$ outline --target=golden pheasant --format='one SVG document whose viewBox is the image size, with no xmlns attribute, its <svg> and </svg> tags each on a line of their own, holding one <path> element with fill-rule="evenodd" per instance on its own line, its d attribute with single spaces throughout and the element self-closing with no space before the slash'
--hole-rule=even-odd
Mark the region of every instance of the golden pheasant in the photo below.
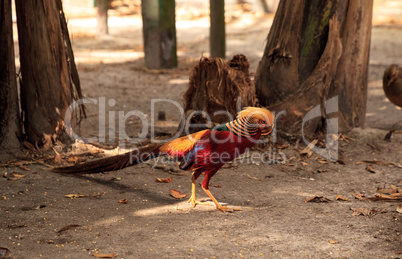
<svg viewBox="0 0 402 259">
<path fill-rule="evenodd" d="M 193 171 L 192 176 L 192 192 L 189 202 L 194 206 L 199 203 L 196 199 L 196 180 L 204 171 L 204 178 L 202 182 L 202 188 L 212 200 L 218 209 L 224 212 L 230 210 L 225 206 L 220 205 L 209 190 L 209 182 L 212 176 L 226 163 L 231 161 L 255 145 L 261 136 L 271 134 L 274 124 L 274 116 L 269 110 L 262 108 L 248 107 L 241 111 L 234 120 L 225 124 L 219 125 L 211 129 L 200 131 L 190 135 L 179 138 L 163 144 L 154 144 L 135 151 L 116 156 L 67 167 L 60 167 L 52 169 L 55 172 L 73 174 L 88 174 L 116 170 L 137 164 L 161 155 L 168 155 L 181 159 L 180 168 L 184 170 Z"/>
</svg>

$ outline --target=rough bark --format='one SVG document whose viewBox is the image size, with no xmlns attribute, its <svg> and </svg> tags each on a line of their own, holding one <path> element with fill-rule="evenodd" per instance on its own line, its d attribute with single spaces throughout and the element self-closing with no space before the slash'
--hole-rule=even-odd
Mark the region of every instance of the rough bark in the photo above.
<svg viewBox="0 0 402 259">
<path fill-rule="evenodd" d="M 210 0 L 210 49 L 211 57 L 216 57 L 225 58 L 226 47 L 225 30 L 225 19 L 224 0 Z"/>
<path fill-rule="evenodd" d="M 21 131 L 19 115 L 18 94 L 17 89 L 15 65 L 14 49 L 12 23 L 11 0 L 0 0 L 0 82 L 0 111 L 1 109 L 0 118 L 0 155 L 20 148 Z"/>
<path fill-rule="evenodd" d="M 277 121 L 277 126 L 280 131 L 296 135 L 306 134 L 311 135 L 323 129 L 323 120 L 329 117 L 325 108 L 326 100 L 338 96 L 338 106 L 334 115 L 338 116 L 339 130 L 345 132 L 355 127 L 363 127 L 365 118 L 367 90 L 367 77 L 373 1 L 339 0 L 330 0 L 320 1 L 306 0 L 298 1 L 282 0 L 279 5 L 267 42 L 263 57 L 258 67 L 256 75 L 256 90 L 260 103 L 276 112 L 285 111 L 286 115 L 280 117 Z M 315 107 L 320 105 L 321 114 L 304 125 L 304 132 L 301 132 L 304 116 Z"/>
<path fill-rule="evenodd" d="M 109 33 L 108 28 L 108 14 L 109 4 L 109 0 L 96 0 L 97 14 L 97 35 L 99 36 L 106 35 Z"/>
<path fill-rule="evenodd" d="M 60 0 L 16 0 L 17 24 L 18 28 L 21 68 L 21 104 L 23 115 L 25 133 L 29 141 L 37 146 L 49 147 L 58 139 L 63 141 L 67 140 L 64 128 L 64 117 L 66 110 L 75 98 L 80 98 L 81 92 L 77 72 L 75 66 L 70 42 L 66 40 L 68 33 Z"/>
<path fill-rule="evenodd" d="M 142 9 L 143 31 L 144 42 L 145 64 L 148 68 L 154 69 L 169 68 L 177 67 L 177 49 L 176 38 L 175 15 L 175 0 L 142 0 Z"/>
</svg>

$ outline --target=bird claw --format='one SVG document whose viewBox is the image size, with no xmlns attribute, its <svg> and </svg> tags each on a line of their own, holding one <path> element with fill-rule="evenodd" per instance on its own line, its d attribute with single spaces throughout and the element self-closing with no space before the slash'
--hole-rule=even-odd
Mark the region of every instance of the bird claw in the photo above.
<svg viewBox="0 0 402 259">
<path fill-rule="evenodd" d="M 234 211 L 234 209 L 226 207 L 227 206 L 217 206 L 217 209 L 221 210 L 223 213 L 228 212 L 233 213 Z"/>
<path fill-rule="evenodd" d="M 197 205 L 206 205 L 210 206 L 211 204 L 199 201 L 197 201 L 195 197 L 191 196 L 189 200 L 188 199 L 188 203 L 189 203 L 194 207 Z"/>
</svg>

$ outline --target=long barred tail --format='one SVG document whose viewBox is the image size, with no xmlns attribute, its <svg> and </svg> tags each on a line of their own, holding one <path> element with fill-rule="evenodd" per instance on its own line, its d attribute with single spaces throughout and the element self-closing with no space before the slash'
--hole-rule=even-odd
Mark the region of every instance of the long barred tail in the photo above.
<svg viewBox="0 0 402 259">
<path fill-rule="evenodd" d="M 57 173 L 72 174 L 89 174 L 98 173 L 117 170 L 138 164 L 146 161 L 160 155 L 159 150 L 160 144 L 151 144 L 136 150 L 132 151 L 119 155 L 88 162 L 71 166 L 63 167 L 57 167 L 52 169 L 52 171 Z"/>
</svg>

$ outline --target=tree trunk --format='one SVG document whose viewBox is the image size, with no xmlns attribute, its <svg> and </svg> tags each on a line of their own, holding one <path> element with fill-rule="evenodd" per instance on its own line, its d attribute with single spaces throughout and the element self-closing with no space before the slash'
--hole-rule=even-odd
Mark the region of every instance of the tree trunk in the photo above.
<svg viewBox="0 0 402 259">
<path fill-rule="evenodd" d="M 97 35 L 99 36 L 106 35 L 109 33 L 108 30 L 108 18 L 109 0 L 96 0 L 97 14 Z"/>
<path fill-rule="evenodd" d="M 287 114 L 277 119 L 277 128 L 281 131 L 295 135 L 311 135 L 323 129 L 323 122 L 332 112 L 338 119 L 338 125 L 340 132 L 345 132 L 355 127 L 363 127 L 365 120 L 367 89 L 367 78 L 373 1 L 337 0 L 326 0 L 320 1 L 306 0 L 300 1 L 282 0 L 279 5 L 267 42 L 263 57 L 258 67 L 256 75 L 256 90 L 260 103 L 276 112 L 285 111 Z M 337 97 L 327 103 L 332 97 Z M 312 109 L 318 106 L 317 111 Z"/>
<path fill-rule="evenodd" d="M 67 41 L 68 33 L 62 9 L 61 0 L 16 0 L 16 9 L 19 40 L 21 68 L 21 104 L 23 115 L 25 133 L 29 141 L 37 146 L 49 147 L 58 139 L 63 141 L 67 140 L 64 128 L 64 116 L 67 109 L 74 99 L 81 98 L 80 86 L 72 52 L 70 41 Z"/>
<path fill-rule="evenodd" d="M 145 64 L 148 68 L 154 69 L 169 68 L 177 67 L 177 51 L 176 38 L 175 15 L 175 0 L 142 0 L 142 9 L 143 31 L 144 42 Z"/>
<path fill-rule="evenodd" d="M 0 153 L 2 154 L 9 151 L 19 149 L 20 147 L 21 131 L 19 115 L 18 94 L 17 89 L 15 65 L 14 48 L 12 24 L 12 17 L 11 0 L 0 0 L 0 82 L 0 111 L 1 109 L 0 118 Z"/>
<path fill-rule="evenodd" d="M 224 4 L 224 0 L 210 0 L 210 49 L 211 57 L 219 57 L 224 59 L 225 57 L 225 18 Z"/>
</svg>

